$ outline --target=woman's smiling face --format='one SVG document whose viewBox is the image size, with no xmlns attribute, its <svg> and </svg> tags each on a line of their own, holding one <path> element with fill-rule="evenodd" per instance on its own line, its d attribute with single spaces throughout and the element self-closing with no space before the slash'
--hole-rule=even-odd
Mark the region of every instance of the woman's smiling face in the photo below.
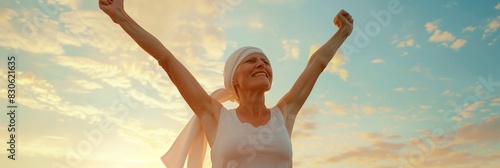
<svg viewBox="0 0 500 168">
<path fill-rule="evenodd" d="M 242 90 L 262 90 L 266 91 L 270 90 L 272 82 L 272 70 L 271 65 L 267 57 L 262 54 L 254 53 L 256 54 L 251 54 L 243 59 L 236 69 L 233 79 L 233 85 L 236 90 L 244 89 Z"/>
</svg>

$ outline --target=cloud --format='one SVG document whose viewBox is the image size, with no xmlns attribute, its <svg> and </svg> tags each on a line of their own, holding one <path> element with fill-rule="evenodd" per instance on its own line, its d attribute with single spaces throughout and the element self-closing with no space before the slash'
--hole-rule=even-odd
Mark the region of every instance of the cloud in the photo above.
<svg viewBox="0 0 500 168">
<path fill-rule="evenodd" d="M 263 26 L 262 22 L 261 22 L 257 20 L 253 21 L 250 22 L 250 27 L 257 29 L 261 29 Z"/>
<path fill-rule="evenodd" d="M 404 52 L 403 52 L 402 56 L 408 56 L 409 53 L 406 51 Z"/>
<path fill-rule="evenodd" d="M 409 46 L 413 46 L 415 41 L 414 39 L 409 39 L 406 41 L 402 41 L 398 43 L 397 47 L 400 48 L 406 47 Z"/>
<path fill-rule="evenodd" d="M 471 32 L 477 29 L 475 28 L 477 27 L 472 26 L 468 26 L 462 29 L 464 30 L 461 31 L 466 32 Z"/>
<path fill-rule="evenodd" d="M 490 20 L 488 24 L 486 25 L 486 29 L 484 30 L 482 38 L 484 39 L 489 36 L 490 36 L 497 31 L 497 30 L 500 26 L 500 16 L 497 16 L 497 17 L 489 19 Z"/>
<path fill-rule="evenodd" d="M 479 123 L 468 123 L 461 126 L 457 129 L 456 134 L 459 141 L 466 142 L 492 142 L 496 143 L 500 141 L 500 134 L 496 133 L 498 132 L 498 128 L 500 128 L 500 116 L 489 116 L 482 119 L 483 122 Z"/>
<path fill-rule="evenodd" d="M 298 138 L 311 138 L 313 135 L 312 131 L 316 130 L 317 126 L 317 122 L 315 119 L 316 114 L 317 116 L 319 109 L 318 111 L 317 105 L 311 104 L 307 104 L 302 107 L 297 116 L 295 120 L 294 129 L 292 132 L 292 137 L 293 139 Z"/>
<path fill-rule="evenodd" d="M 348 110 L 353 112 L 354 116 L 354 117 L 358 119 L 359 116 L 356 114 L 354 113 L 357 112 L 362 113 L 366 115 L 378 114 L 382 113 L 386 113 L 394 111 L 395 110 L 391 107 L 385 106 L 374 106 L 369 103 L 367 104 L 359 104 L 353 103 L 349 106 L 346 106 L 350 108 Z M 342 106 L 344 106 L 343 104 Z"/>
<path fill-rule="evenodd" d="M 462 47 L 464 46 L 467 41 L 463 39 L 458 39 L 449 47 L 457 51 Z"/>
<path fill-rule="evenodd" d="M 298 59 L 300 52 L 298 45 L 300 42 L 300 41 L 296 39 L 291 39 L 293 40 L 282 40 L 282 46 L 285 52 L 285 56 L 281 58 L 281 60 L 285 60 L 294 59 L 294 60 Z"/>
<path fill-rule="evenodd" d="M 24 8 L 17 11 L 10 9 L 1 9 L 1 13 L 6 15 L 0 18 L 0 23 L 2 23 L 2 27 L 0 30 L 1 37 L 0 38 L 0 46 L 8 48 L 16 49 L 34 53 L 41 53 L 45 54 L 49 53 L 54 54 L 62 54 L 64 51 L 61 45 L 76 45 L 76 42 L 69 36 L 59 31 L 61 25 L 59 22 L 52 20 L 39 9 L 35 8 Z M 15 18 L 30 18 L 24 22 L 20 22 L 16 19 L 12 19 Z M 37 23 L 34 23 L 35 18 Z M 55 40 L 60 39 L 62 40 Z"/>
<path fill-rule="evenodd" d="M 415 43 L 415 39 L 414 39 L 412 34 L 408 34 L 401 38 L 398 38 L 398 36 L 394 36 L 393 39 L 393 41 L 391 43 L 396 45 L 397 48 L 401 48 L 410 47 L 420 48 L 421 47 L 420 45 Z M 428 29 L 432 30 L 433 29 L 432 26 Z"/>
<path fill-rule="evenodd" d="M 393 119 L 399 121 L 406 120 L 407 118 L 407 117 L 400 115 L 394 115 L 390 117 Z"/>
<path fill-rule="evenodd" d="M 457 51 L 466 44 L 466 40 L 462 39 L 457 39 L 456 41 L 456 37 L 451 33 L 447 31 L 443 31 L 439 29 L 438 28 L 436 24 L 439 21 L 435 21 L 433 22 L 429 22 L 425 24 L 426 30 L 430 33 L 434 32 L 429 38 L 429 42 L 439 43 L 445 47 L 449 47 L 454 50 Z M 472 31 L 476 28 L 470 26 L 463 29 L 468 31 Z M 450 47 L 450 42 L 453 42 Z"/>
<path fill-rule="evenodd" d="M 428 109 L 432 107 L 433 106 L 427 105 L 420 105 L 419 108 L 422 109 Z"/>
<path fill-rule="evenodd" d="M 87 90 L 93 90 L 97 89 L 102 88 L 102 86 L 95 82 L 88 81 L 88 80 L 81 79 L 79 80 L 72 81 L 76 84 Z"/>
<path fill-rule="evenodd" d="M 118 135 L 122 136 L 124 140 L 140 145 L 147 145 L 152 148 L 157 148 L 166 146 L 171 145 L 165 142 L 173 142 L 178 134 L 171 130 L 152 125 L 143 121 L 133 118 L 127 118 L 125 119 L 115 120 L 115 122 L 118 127 L 117 131 Z"/>
<path fill-rule="evenodd" d="M 410 69 L 410 71 L 422 74 L 422 75 L 428 79 L 432 80 L 436 80 L 447 81 L 452 81 L 452 79 L 451 78 L 443 77 L 436 77 L 434 76 L 432 68 L 422 65 L 418 64 L 414 66 Z"/>
<path fill-rule="evenodd" d="M 496 98 L 492 100 L 490 104 L 490 106 L 500 106 L 500 98 Z"/>
<path fill-rule="evenodd" d="M 335 103 L 331 101 L 325 101 L 324 104 L 328 109 L 328 110 L 322 112 L 326 114 L 334 114 L 338 116 L 344 116 L 348 114 L 347 111 L 347 106 L 344 105 L 340 105 Z"/>
<path fill-rule="evenodd" d="M 364 113 L 364 114 L 369 115 L 377 113 L 386 113 L 394 111 L 392 107 L 380 106 L 363 105 L 362 104 L 361 108 Z"/>
<path fill-rule="evenodd" d="M 418 89 L 415 87 L 410 87 L 406 90 L 411 91 L 416 91 Z"/>
<path fill-rule="evenodd" d="M 300 128 L 304 130 L 314 130 L 316 129 L 316 125 L 318 125 L 314 122 L 300 122 L 300 121 L 296 123 L 298 126 Z"/>
<path fill-rule="evenodd" d="M 429 39 L 430 42 L 447 42 L 455 40 L 455 38 L 451 33 L 446 31 L 442 32 L 441 30 L 435 30 L 434 33 Z"/>
<path fill-rule="evenodd" d="M 407 88 L 402 87 L 399 87 L 392 89 L 397 92 L 406 91 L 404 90 L 410 91 L 414 91 L 419 90 L 415 87 L 411 87 Z"/>
<path fill-rule="evenodd" d="M 385 62 L 381 59 L 375 59 L 370 62 L 374 63 L 381 63 Z"/>
<path fill-rule="evenodd" d="M 388 139 L 397 139 L 401 137 L 402 136 L 396 135 L 387 135 L 382 133 L 376 132 L 356 132 L 358 133 L 354 133 L 361 138 L 361 139 L 369 141 L 376 142 Z"/>
<path fill-rule="evenodd" d="M 326 160 L 319 162 L 324 164 L 327 163 L 338 163 L 344 161 L 355 160 L 358 162 L 370 162 L 372 166 L 380 164 L 379 161 L 386 160 L 395 160 L 398 156 L 398 151 L 405 147 L 405 144 L 401 143 L 389 142 L 389 140 L 398 139 L 401 137 L 398 135 L 387 135 L 379 133 L 355 133 L 359 138 L 370 142 L 369 146 L 360 146 L 349 148 L 351 149 L 347 151 L 339 154 L 330 155 Z"/>
<path fill-rule="evenodd" d="M 429 32 L 429 33 L 434 31 L 438 29 L 436 28 L 438 28 L 436 24 L 438 22 L 436 21 L 432 22 L 430 22 L 425 24 L 425 29 L 426 27 L 427 32 Z"/>
<path fill-rule="evenodd" d="M 492 46 L 498 39 L 500 36 L 497 36 L 497 37 L 492 40 L 492 41 L 487 44 L 488 46 Z"/>
<path fill-rule="evenodd" d="M 69 117 L 87 121 L 91 123 L 101 120 L 103 110 L 93 106 L 71 102 L 63 99 L 54 85 L 48 81 L 44 79 L 40 79 L 30 72 L 25 73 L 23 72 L 17 72 L 20 76 L 18 81 L 16 81 L 20 87 L 18 102 L 24 106 L 31 108 L 35 110 L 43 110 L 43 112 L 49 112 Z"/>
<path fill-rule="evenodd" d="M 313 118 L 319 111 L 319 110 L 315 104 L 306 104 L 301 108 L 299 113 L 297 117 L 300 120 L 312 120 L 315 118 Z"/>
<path fill-rule="evenodd" d="M 445 5 L 446 8 L 450 8 L 454 7 L 458 5 L 457 2 L 450 2 Z"/>
<path fill-rule="evenodd" d="M 492 153 L 486 152 L 479 154 L 475 151 L 468 150 L 463 146 L 470 147 L 472 146 L 465 144 L 447 144 L 443 145 L 431 145 L 432 154 L 421 150 L 419 153 L 423 153 L 425 155 L 419 155 L 424 157 L 424 159 L 416 160 L 408 156 L 406 156 L 405 162 L 414 166 L 419 167 L 451 167 L 455 168 L 466 167 L 495 167 L 494 165 L 498 164 L 496 158 L 500 157 L 500 154 L 496 153 Z"/>
<path fill-rule="evenodd" d="M 47 3 L 51 4 L 64 6 L 68 7 L 73 10 L 77 9 L 80 4 L 81 4 L 81 0 L 48 0 Z M 59 10 L 61 10 L 60 8 Z"/>
<path fill-rule="evenodd" d="M 404 91 L 404 87 L 398 87 L 393 90 L 399 92 L 400 91 Z"/>
<path fill-rule="evenodd" d="M 63 144 L 67 144 L 69 143 L 69 139 L 65 137 L 54 136 L 50 136 L 44 135 L 46 136 L 42 136 L 34 138 L 28 139 L 19 142 L 19 146 L 22 146 L 24 152 L 26 152 L 24 156 L 35 156 L 39 157 L 42 156 L 50 158 L 61 158 L 65 156 L 68 151 L 66 150 L 68 149 L 61 145 Z"/>
<path fill-rule="evenodd" d="M 258 0 L 259 3 L 266 5 L 283 5 L 285 2 L 287 5 L 291 5 L 289 4 L 296 6 L 301 4 L 307 1 L 301 0 Z"/>
<path fill-rule="evenodd" d="M 82 73 L 86 75 L 92 79 L 99 79 L 103 82 L 108 84 L 111 86 L 121 88 L 127 88 L 131 86 L 131 81 L 123 76 L 123 71 L 116 65 L 108 64 L 84 57 L 68 56 L 56 56 L 51 59 L 51 61 L 59 65 L 70 68 L 78 72 Z"/>
<path fill-rule="evenodd" d="M 358 125 L 357 123 L 353 122 L 349 123 L 341 122 L 337 122 L 333 123 L 329 125 L 329 129 L 336 130 L 340 129 L 344 129 L 348 128 L 357 127 Z"/>
</svg>

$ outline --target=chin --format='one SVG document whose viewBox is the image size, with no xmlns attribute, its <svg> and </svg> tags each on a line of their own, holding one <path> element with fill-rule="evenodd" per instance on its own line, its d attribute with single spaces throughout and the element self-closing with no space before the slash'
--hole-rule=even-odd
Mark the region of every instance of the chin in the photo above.
<svg viewBox="0 0 500 168">
<path fill-rule="evenodd" d="M 271 83 L 265 82 L 267 83 L 263 83 L 258 86 L 258 88 L 262 88 L 262 90 L 267 91 L 269 91 L 271 88 Z"/>
</svg>

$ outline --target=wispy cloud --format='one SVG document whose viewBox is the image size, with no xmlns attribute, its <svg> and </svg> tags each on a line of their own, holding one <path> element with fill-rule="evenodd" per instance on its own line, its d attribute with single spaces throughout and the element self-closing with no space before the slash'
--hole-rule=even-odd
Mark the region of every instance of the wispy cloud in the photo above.
<svg viewBox="0 0 500 168">
<path fill-rule="evenodd" d="M 447 31 L 435 30 L 433 35 L 429 37 L 429 41 L 432 42 L 449 42 L 455 40 L 455 38 L 452 33 L 451 33 Z"/>
<path fill-rule="evenodd" d="M 418 65 L 415 65 L 409 70 L 416 73 L 420 73 L 421 74 L 428 79 L 432 80 L 436 80 L 447 81 L 452 81 L 453 79 L 445 77 L 436 77 L 433 72 L 433 69 L 424 65 L 420 64 L 416 64 Z"/>
<path fill-rule="evenodd" d="M 81 79 L 79 80 L 75 80 L 74 83 L 78 85 L 87 90 L 93 90 L 98 89 L 103 87 L 99 84 L 95 82 L 88 81 L 88 80 Z"/>
<path fill-rule="evenodd" d="M 468 123 L 461 126 L 457 129 L 456 134 L 458 139 L 456 140 L 463 142 L 493 142 L 495 143 L 500 141 L 500 134 L 495 133 L 499 130 L 496 129 L 500 127 L 500 116 L 489 116 L 484 118 L 483 118 L 481 123 Z"/>
<path fill-rule="evenodd" d="M 335 103 L 331 101 L 325 101 L 324 104 L 328 109 L 326 111 L 322 111 L 323 113 L 328 114 L 334 114 L 340 116 L 344 116 L 348 114 L 348 107 L 345 105 L 340 105 Z"/>
<path fill-rule="evenodd" d="M 500 16 L 499 16 L 492 18 L 488 19 L 489 21 L 487 25 L 486 26 L 485 30 L 484 30 L 482 38 L 484 39 L 490 36 L 497 31 L 497 30 L 500 26 Z"/>
<path fill-rule="evenodd" d="M 477 27 L 473 26 L 468 26 L 462 29 L 464 30 L 461 31 L 466 32 L 474 32 L 472 31 L 476 30 Z"/>
<path fill-rule="evenodd" d="M 416 87 L 407 87 L 409 88 L 402 87 L 399 87 L 392 89 L 397 92 L 406 91 L 404 90 L 409 91 L 416 91 L 419 89 Z"/>
<path fill-rule="evenodd" d="M 263 28 L 264 25 L 263 24 L 259 19 L 257 19 L 250 22 L 250 27 L 257 29 L 259 29 Z"/>
<path fill-rule="evenodd" d="M 360 126 L 357 123 L 353 122 L 349 123 L 341 122 L 335 122 L 337 123 L 333 123 L 329 125 L 329 128 L 333 130 L 343 129 L 355 127 Z"/>
<path fill-rule="evenodd" d="M 392 41 L 391 43 L 396 45 L 397 48 L 401 48 L 410 47 L 420 48 L 421 47 L 420 45 L 416 43 L 415 39 L 414 39 L 412 34 L 408 34 L 401 38 L 397 37 L 399 36 L 394 36 Z M 431 26 L 429 29 L 433 29 Z"/>
<path fill-rule="evenodd" d="M 289 40 L 282 40 L 282 46 L 285 52 L 284 58 L 283 56 L 281 59 L 281 60 L 285 60 L 294 59 L 294 60 L 298 59 L 300 52 L 298 45 L 301 42 L 297 39 L 293 39 Z"/>
<path fill-rule="evenodd" d="M 490 104 L 490 106 L 500 106 L 500 98 L 496 98 L 492 100 Z"/>
<path fill-rule="evenodd" d="M 457 51 L 466 44 L 467 41 L 462 39 L 459 39 L 455 41 L 450 47 L 451 48 Z"/>
<path fill-rule="evenodd" d="M 345 161 L 356 160 L 360 162 L 370 161 L 372 166 L 382 164 L 378 161 L 396 159 L 398 155 L 398 151 L 405 147 L 405 144 L 399 143 L 389 142 L 393 139 L 398 139 L 401 137 L 398 135 L 388 135 L 377 133 L 354 133 L 361 139 L 370 142 L 368 146 L 359 146 L 351 148 L 347 151 L 340 154 L 330 155 L 326 160 L 318 162 L 324 164 L 333 163 L 337 163 Z"/>
<path fill-rule="evenodd" d="M 381 59 L 375 59 L 370 62 L 374 63 L 381 63 L 385 62 Z"/>
<path fill-rule="evenodd" d="M 441 22 L 438 20 L 437 21 L 429 22 L 425 24 L 425 29 L 426 27 L 427 32 L 432 33 L 433 31 L 433 33 L 429 38 L 429 42 L 439 43 L 445 47 L 449 47 L 456 51 L 457 51 L 466 44 L 466 40 L 462 39 L 457 39 L 451 32 L 440 30 L 437 25 L 437 24 Z M 450 43 L 452 43 L 451 45 L 450 47 Z"/>
</svg>

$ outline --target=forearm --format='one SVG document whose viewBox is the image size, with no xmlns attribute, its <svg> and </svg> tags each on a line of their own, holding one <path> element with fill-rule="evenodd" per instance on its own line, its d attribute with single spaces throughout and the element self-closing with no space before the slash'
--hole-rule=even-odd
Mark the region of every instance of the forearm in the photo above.
<svg viewBox="0 0 500 168">
<path fill-rule="evenodd" d="M 117 19 L 116 23 L 119 24 L 126 33 L 144 50 L 158 61 L 163 60 L 172 56 L 171 52 L 155 37 L 148 32 L 135 22 L 129 15 L 123 12 Z"/>
<path fill-rule="evenodd" d="M 346 31 L 348 30 L 343 29 L 339 29 L 330 39 L 315 52 L 313 54 L 309 60 L 308 65 L 312 65 L 320 69 L 323 71 L 331 60 L 336 52 L 347 38 L 349 36 L 349 32 Z"/>
</svg>

